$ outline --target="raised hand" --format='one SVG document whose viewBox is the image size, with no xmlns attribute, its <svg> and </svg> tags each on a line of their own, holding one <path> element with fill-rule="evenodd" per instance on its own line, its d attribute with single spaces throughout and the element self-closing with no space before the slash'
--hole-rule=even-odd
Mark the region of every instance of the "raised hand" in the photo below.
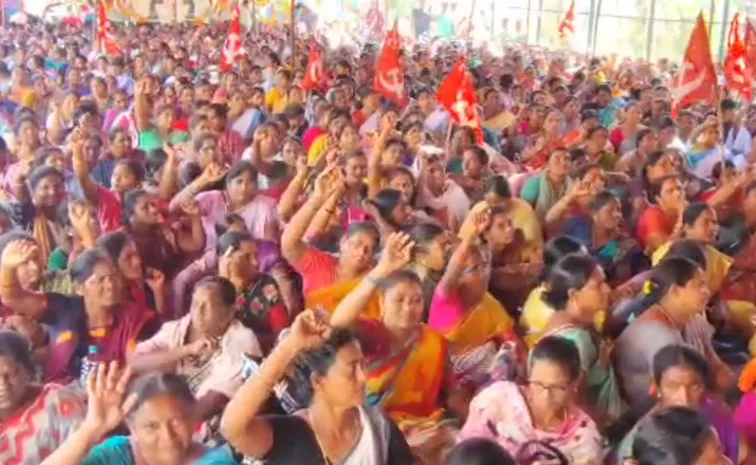
<svg viewBox="0 0 756 465">
<path fill-rule="evenodd" d="M 146 283 L 154 293 L 159 293 L 163 291 L 165 287 L 166 279 L 165 274 L 159 270 L 152 268 L 147 268 L 145 271 L 145 281 Z"/>
<path fill-rule="evenodd" d="M 329 165 L 324 171 L 319 174 L 315 182 L 314 191 L 315 196 L 321 196 L 325 198 L 329 197 L 333 192 L 335 192 L 344 181 L 344 177 L 340 167 L 333 165 Z"/>
<path fill-rule="evenodd" d="M 306 309 L 297 316 L 293 323 L 288 337 L 292 338 L 299 348 L 306 350 L 321 347 L 329 337 L 331 332 L 331 327 L 324 318 L 314 311 L 310 309 Z"/>
<path fill-rule="evenodd" d="M 486 232 L 487 232 L 491 224 L 491 215 L 490 206 L 485 202 L 480 202 L 472 208 L 460 229 L 459 235 L 464 238 L 473 239 L 479 237 Z"/>
<path fill-rule="evenodd" d="M 198 203 L 195 200 L 191 199 L 181 204 L 181 208 L 184 213 L 188 216 L 193 217 L 200 215 L 200 211 Z"/>
<path fill-rule="evenodd" d="M 210 185 L 218 182 L 222 180 L 228 172 L 228 168 L 227 168 L 216 162 L 211 162 L 205 169 L 202 173 L 201 176 L 203 184 Z"/>
<path fill-rule="evenodd" d="M 217 349 L 221 341 L 217 338 L 203 338 L 187 345 L 186 348 L 189 356 L 196 357 L 202 357 L 214 353 Z"/>
<path fill-rule="evenodd" d="M 87 204 L 82 202 L 71 202 L 68 206 L 68 215 L 74 229 L 77 231 L 89 230 L 94 222 L 93 219 L 91 210 Z"/>
<path fill-rule="evenodd" d="M 31 241 L 27 240 L 17 240 L 10 243 L 3 251 L 0 262 L 3 266 L 13 269 L 38 257 L 39 249 L 37 245 Z"/>
<path fill-rule="evenodd" d="M 376 268 L 385 273 L 389 274 L 401 269 L 409 263 L 412 257 L 412 252 L 415 246 L 415 242 L 407 234 L 398 232 L 389 235 L 386 240 L 380 259 Z"/>
<path fill-rule="evenodd" d="M 88 409 L 84 424 L 91 430 L 95 432 L 100 436 L 104 435 L 122 423 L 126 416 L 136 404 L 138 399 L 136 393 L 124 399 L 126 390 L 131 377 L 130 369 L 121 370 L 115 361 L 108 364 L 102 363 L 98 365 L 96 369 L 91 371 L 87 380 Z"/>
</svg>

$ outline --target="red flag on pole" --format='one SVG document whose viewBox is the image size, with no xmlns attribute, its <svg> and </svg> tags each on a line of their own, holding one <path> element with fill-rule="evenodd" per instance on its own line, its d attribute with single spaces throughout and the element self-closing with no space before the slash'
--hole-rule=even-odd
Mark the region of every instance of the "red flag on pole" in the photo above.
<svg viewBox="0 0 756 465">
<path fill-rule="evenodd" d="M 111 31 L 109 19 L 106 12 L 104 2 L 102 0 L 98 2 L 97 9 L 98 16 L 97 19 L 97 48 L 99 52 L 111 55 L 121 55 L 122 53 L 119 45 Z"/>
<path fill-rule="evenodd" d="M 462 126 L 470 127 L 474 129 L 479 143 L 483 141 L 483 133 L 477 110 L 477 98 L 473 84 L 472 78 L 467 68 L 465 61 L 461 60 L 455 65 L 450 73 L 441 84 L 437 93 L 437 99 L 450 113 L 454 120 Z"/>
<path fill-rule="evenodd" d="M 399 105 L 404 106 L 407 102 L 407 98 L 405 93 L 404 76 L 399 62 L 400 41 L 396 21 L 391 31 L 387 34 L 377 65 L 374 83 L 374 87 L 379 94 Z"/>
<path fill-rule="evenodd" d="M 559 37 L 564 41 L 568 41 L 574 33 L 575 7 L 575 1 L 573 0 L 568 10 L 559 25 L 558 28 Z"/>
<path fill-rule="evenodd" d="M 323 67 L 321 47 L 317 43 L 313 43 L 311 49 L 305 75 L 301 85 L 302 89 L 309 90 L 322 89 L 324 86 L 326 78 Z"/>
<path fill-rule="evenodd" d="M 746 48 L 743 38 L 740 32 L 740 27 L 739 14 L 736 13 L 731 23 L 727 41 L 727 54 L 723 68 L 723 72 L 727 86 L 731 90 L 739 93 L 749 102 L 752 97 L 752 70 L 748 60 Z"/>
<path fill-rule="evenodd" d="M 231 69 L 237 57 L 243 54 L 242 48 L 241 37 L 240 11 L 238 3 L 237 3 L 232 10 L 231 22 L 230 22 L 228 34 L 223 47 L 220 66 L 221 70 L 225 72 Z"/>
<path fill-rule="evenodd" d="M 674 118 L 678 109 L 697 101 L 706 101 L 712 103 L 716 101 L 717 74 L 713 62 L 709 45 L 709 40 L 702 12 L 698 17 L 690 38 L 679 73 L 673 79 L 670 89 L 672 97 L 672 113 Z"/>
<path fill-rule="evenodd" d="M 751 66 L 752 72 L 753 75 L 753 70 L 756 65 L 756 30 L 752 24 L 750 20 L 746 20 L 745 45 L 747 61 Z"/>
</svg>

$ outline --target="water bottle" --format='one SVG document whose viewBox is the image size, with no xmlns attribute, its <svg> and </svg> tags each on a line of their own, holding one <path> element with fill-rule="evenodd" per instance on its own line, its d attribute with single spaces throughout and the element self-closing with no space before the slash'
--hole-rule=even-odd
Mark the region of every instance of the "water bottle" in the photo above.
<svg viewBox="0 0 756 465">
<path fill-rule="evenodd" d="M 88 345 L 87 355 L 82 358 L 81 363 L 80 376 L 80 380 L 83 385 L 86 385 L 87 381 L 90 371 L 96 367 L 98 362 L 97 361 L 98 347 L 95 345 Z"/>
</svg>

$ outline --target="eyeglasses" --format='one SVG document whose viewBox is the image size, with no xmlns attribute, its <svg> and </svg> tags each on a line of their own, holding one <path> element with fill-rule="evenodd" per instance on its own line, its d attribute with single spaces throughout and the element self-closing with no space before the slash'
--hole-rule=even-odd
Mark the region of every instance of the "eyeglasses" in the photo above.
<svg viewBox="0 0 756 465">
<path fill-rule="evenodd" d="M 535 387 L 541 390 L 548 392 L 549 395 L 560 396 L 564 396 L 570 388 L 569 384 L 548 384 L 538 381 L 532 380 L 528 380 L 528 385 L 531 387 Z"/>
</svg>

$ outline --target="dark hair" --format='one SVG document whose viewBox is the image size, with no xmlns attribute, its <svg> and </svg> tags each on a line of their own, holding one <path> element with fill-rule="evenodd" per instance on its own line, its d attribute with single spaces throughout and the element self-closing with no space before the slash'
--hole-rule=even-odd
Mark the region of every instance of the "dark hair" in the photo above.
<svg viewBox="0 0 756 465">
<path fill-rule="evenodd" d="M 230 249 L 236 250 L 240 248 L 241 244 L 245 242 L 254 242 L 254 238 L 248 232 L 228 231 L 221 235 L 218 239 L 216 250 L 219 258 Z"/>
<path fill-rule="evenodd" d="M 592 256 L 577 253 L 568 255 L 558 262 L 549 270 L 545 288 L 542 295 L 542 300 L 548 305 L 556 310 L 564 310 L 569 299 L 569 291 L 582 288 L 589 280 L 592 274 L 598 265 L 597 261 Z"/>
<path fill-rule="evenodd" d="M 536 361 L 543 360 L 551 362 L 559 365 L 565 370 L 572 381 L 577 380 L 582 372 L 579 351 L 573 342 L 565 338 L 554 336 L 547 336 L 540 339 L 533 348 L 530 354 L 529 369 Z"/>
<path fill-rule="evenodd" d="M 115 162 L 114 168 L 120 166 L 124 166 L 128 168 L 132 172 L 138 183 L 140 183 L 144 180 L 145 176 L 145 169 L 143 165 L 136 160 L 128 159 L 122 159 Z"/>
<path fill-rule="evenodd" d="M 656 135 L 656 133 L 653 129 L 649 128 L 645 128 L 640 130 L 639 130 L 636 136 L 636 140 L 637 140 L 639 144 L 644 138 L 650 134 Z"/>
<path fill-rule="evenodd" d="M 654 355 L 652 365 L 654 381 L 658 387 L 661 383 L 662 377 L 667 370 L 676 366 L 684 366 L 691 369 L 697 373 L 700 377 L 707 389 L 712 389 L 714 384 L 712 371 L 706 359 L 698 352 L 694 349 L 684 345 L 675 344 L 665 346 Z"/>
<path fill-rule="evenodd" d="M 126 398 L 136 395 L 136 402 L 128 418 L 131 419 L 136 412 L 147 402 L 155 397 L 167 394 L 181 401 L 189 409 L 195 404 L 196 400 L 186 380 L 183 376 L 177 374 L 162 372 L 156 372 L 144 375 L 138 378 L 131 383 L 127 391 Z"/>
<path fill-rule="evenodd" d="M 48 177 L 58 177 L 62 182 L 64 179 L 63 175 L 55 168 L 51 166 L 40 166 L 33 169 L 28 178 L 28 182 L 31 189 L 34 190 L 40 182 L 44 179 Z"/>
<path fill-rule="evenodd" d="M 455 445 L 444 459 L 444 465 L 516 465 L 515 461 L 507 451 L 496 442 L 485 438 L 471 438 L 463 441 Z"/>
<path fill-rule="evenodd" d="M 646 162 L 642 168 L 641 173 L 642 179 L 644 183 L 644 189 L 649 190 L 650 186 L 650 182 L 647 177 L 648 168 L 657 164 L 668 153 L 664 150 L 656 150 L 647 155 Z"/>
<path fill-rule="evenodd" d="M 619 198 L 615 194 L 610 191 L 605 190 L 596 195 L 591 204 L 591 212 L 595 214 L 605 206 L 613 201 L 619 201 Z"/>
<path fill-rule="evenodd" d="M 348 228 L 344 237 L 349 238 L 357 234 L 362 233 L 368 234 L 373 236 L 376 246 L 380 240 L 380 233 L 376 226 L 371 222 L 355 222 L 350 224 Z"/>
<path fill-rule="evenodd" d="M 715 163 L 712 169 L 712 179 L 716 180 L 718 181 L 725 169 L 734 169 L 735 167 L 734 163 L 730 160 L 725 160 L 724 164 L 720 161 Z"/>
<path fill-rule="evenodd" d="M 151 178 L 155 176 L 158 172 L 165 164 L 168 158 L 166 152 L 161 148 L 158 148 L 151 150 L 145 154 L 144 172 L 147 176 Z"/>
<path fill-rule="evenodd" d="M 230 213 L 225 215 L 215 223 L 215 228 L 216 236 L 219 237 L 228 232 L 229 228 L 234 223 L 245 223 L 243 218 L 239 215 L 234 213 Z M 245 228 L 246 230 L 246 223 Z"/>
<path fill-rule="evenodd" d="M 648 281 L 649 288 L 647 293 L 652 302 L 658 302 L 669 290 L 673 285 L 682 286 L 689 282 L 701 268 L 699 265 L 690 259 L 678 256 L 667 255 L 658 266 L 654 268 Z"/>
<path fill-rule="evenodd" d="M 110 256 L 114 262 L 117 262 L 125 246 L 134 241 L 127 232 L 121 230 L 104 234 L 97 239 L 96 245 Z"/>
<path fill-rule="evenodd" d="M 13 133 L 17 136 L 21 129 L 21 126 L 25 123 L 29 123 L 33 125 L 37 128 L 39 128 L 39 123 L 34 116 L 25 115 L 17 119 L 14 125 Z M 30 111 L 34 114 L 32 109 L 27 109 Z M 26 107 L 22 107 L 22 109 L 24 108 Z"/>
<path fill-rule="evenodd" d="M 381 286 L 383 290 L 390 289 L 397 285 L 401 283 L 405 283 L 414 284 L 419 287 L 423 287 L 421 281 L 417 274 L 413 271 L 409 270 L 400 270 L 394 272 L 385 279 Z"/>
<path fill-rule="evenodd" d="M 45 146 L 38 148 L 34 155 L 34 164 L 37 166 L 41 166 L 46 163 L 48 158 L 54 154 L 57 153 L 63 154 L 63 150 L 59 147 L 55 146 Z"/>
<path fill-rule="evenodd" d="M 71 276 L 74 282 L 81 285 L 93 275 L 95 266 L 104 262 L 112 262 L 110 255 L 102 249 L 98 248 L 92 248 L 84 251 L 71 263 L 69 265 Z"/>
<path fill-rule="evenodd" d="M 707 204 L 703 202 L 694 202 L 687 206 L 684 211 L 682 217 L 683 224 L 686 226 L 692 226 L 699 217 L 706 211 L 710 211 L 711 207 Z"/>
<path fill-rule="evenodd" d="M 653 183 L 647 183 L 647 195 L 649 203 L 657 206 L 657 200 L 660 195 L 664 185 L 667 181 L 672 180 L 678 180 L 679 182 L 679 177 L 675 175 L 667 175 Z M 645 166 L 644 168 L 644 177 L 645 175 Z"/>
<path fill-rule="evenodd" d="M 193 139 L 193 146 L 195 151 L 198 152 L 200 151 L 206 140 L 211 140 L 216 141 L 217 144 L 218 139 L 215 134 L 209 133 L 202 133 L 198 135 Z"/>
<path fill-rule="evenodd" d="M 4 329 L 0 329 L 0 357 L 5 357 L 13 360 L 24 368 L 30 376 L 35 372 L 35 364 L 32 358 L 30 341 L 18 332 Z"/>
<path fill-rule="evenodd" d="M 146 191 L 142 189 L 136 189 L 131 191 L 130 191 L 124 196 L 123 205 L 123 214 L 122 223 L 127 226 L 131 225 L 130 224 L 130 217 L 134 214 L 138 201 L 143 197 L 149 195 Z"/>
<path fill-rule="evenodd" d="M 649 417 L 641 421 L 632 446 L 632 458 L 641 465 L 664 465 L 672 463 L 678 465 L 691 465 L 700 457 L 706 443 L 711 437 L 713 433 L 711 424 L 705 416 L 695 410 L 684 407 L 670 407 L 654 413 Z"/>
<path fill-rule="evenodd" d="M 239 177 L 244 173 L 248 173 L 252 179 L 255 183 L 257 182 L 258 172 L 256 167 L 250 162 L 245 160 L 241 160 L 233 164 L 226 175 L 226 184 L 227 186 L 235 179 Z"/>
<path fill-rule="evenodd" d="M 208 276 L 203 278 L 195 284 L 194 289 L 195 291 L 201 287 L 210 286 L 217 288 L 222 301 L 228 306 L 233 306 L 236 300 L 236 291 L 234 285 L 227 279 L 220 276 Z"/>
<path fill-rule="evenodd" d="M 665 258 L 676 257 L 684 258 L 690 260 L 696 264 L 702 269 L 706 269 L 707 263 L 706 256 L 704 251 L 700 244 L 695 241 L 687 239 L 683 239 L 675 242 L 671 245 L 665 257 Z"/>
<path fill-rule="evenodd" d="M 393 227 L 399 227 L 402 225 L 395 224 L 392 218 L 392 211 L 398 206 L 402 200 L 402 194 L 398 190 L 392 189 L 384 189 L 377 193 L 370 203 L 375 206 L 382 219 Z"/>
<path fill-rule="evenodd" d="M 288 378 L 288 392 L 301 407 L 305 407 L 311 403 L 314 394 L 311 381 L 312 374 L 324 376 L 332 366 L 341 348 L 357 341 L 356 337 L 350 330 L 343 328 L 336 328 L 331 334 L 324 344 L 318 348 L 300 353 L 296 360 Z"/>
<path fill-rule="evenodd" d="M 545 245 L 543 252 L 543 260 L 546 270 L 550 269 L 552 267 L 563 258 L 568 255 L 578 253 L 584 250 L 584 245 L 577 240 L 569 236 L 558 236 L 549 240 Z"/>
<path fill-rule="evenodd" d="M 495 175 L 490 178 L 486 184 L 486 192 L 491 192 L 504 199 L 510 199 L 512 196 L 511 189 L 508 181 L 506 177 L 499 175 Z"/>
<path fill-rule="evenodd" d="M 470 152 L 475 153 L 480 163 L 484 165 L 488 165 L 489 161 L 489 157 L 487 152 L 480 146 L 475 145 L 465 150 Z"/>
</svg>

